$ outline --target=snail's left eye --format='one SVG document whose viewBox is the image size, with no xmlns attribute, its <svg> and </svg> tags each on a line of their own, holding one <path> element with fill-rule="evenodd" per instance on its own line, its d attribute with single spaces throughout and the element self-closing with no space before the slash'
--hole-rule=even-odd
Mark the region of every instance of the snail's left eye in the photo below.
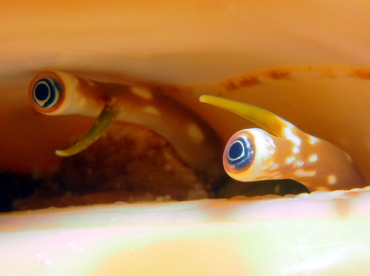
<svg viewBox="0 0 370 276">
<path fill-rule="evenodd" d="M 224 161 L 225 169 L 232 172 L 237 173 L 243 171 L 249 167 L 253 161 L 254 155 L 254 147 L 253 142 L 250 136 L 242 131 L 233 135 L 230 139 L 225 148 L 224 157 Z"/>
<path fill-rule="evenodd" d="M 43 109 L 49 109 L 55 107 L 61 97 L 62 89 L 61 91 L 61 86 L 57 81 L 47 78 L 46 78 L 39 80 L 34 86 L 32 92 L 32 97 L 35 104 L 39 107 Z"/>
</svg>

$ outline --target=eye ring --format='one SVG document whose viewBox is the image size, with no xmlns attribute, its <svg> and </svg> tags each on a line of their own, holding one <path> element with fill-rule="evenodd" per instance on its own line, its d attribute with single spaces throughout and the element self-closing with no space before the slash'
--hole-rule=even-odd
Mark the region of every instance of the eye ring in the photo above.
<svg viewBox="0 0 370 276">
<path fill-rule="evenodd" d="M 253 162 L 255 154 L 254 142 L 252 137 L 245 131 L 241 131 L 234 134 L 229 140 L 225 148 L 223 161 L 225 170 L 234 173 L 240 173 L 247 170 Z"/>
<path fill-rule="evenodd" d="M 63 101 L 64 97 L 64 87 L 61 81 L 49 74 L 48 75 L 44 75 L 36 77 L 32 82 L 30 86 L 29 94 L 30 96 L 31 102 L 36 109 L 40 112 L 45 113 L 51 113 L 57 110 L 61 105 Z"/>
</svg>

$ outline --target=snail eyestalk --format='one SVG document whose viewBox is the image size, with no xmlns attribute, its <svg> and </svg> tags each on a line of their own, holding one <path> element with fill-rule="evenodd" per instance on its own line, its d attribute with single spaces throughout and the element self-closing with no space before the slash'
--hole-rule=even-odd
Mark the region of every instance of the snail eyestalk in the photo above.
<svg viewBox="0 0 370 276">
<path fill-rule="evenodd" d="M 204 95 L 200 97 L 200 101 L 214 105 L 231 111 L 255 123 L 264 129 L 255 128 L 240 130 L 231 137 L 226 145 L 223 156 L 224 169 L 229 176 L 239 181 L 247 182 L 252 181 L 282 179 L 292 179 L 306 185 L 310 191 L 321 190 L 335 190 L 366 187 L 365 180 L 349 155 L 338 147 L 326 141 L 308 134 L 300 130 L 292 124 L 269 111 L 255 106 L 215 96 Z"/>
<path fill-rule="evenodd" d="M 30 102 L 34 109 L 43 114 L 52 116 L 72 114 L 94 117 L 99 117 L 83 139 L 69 149 L 55 151 L 58 156 L 70 156 L 83 150 L 96 140 L 111 124 L 115 119 L 147 127 L 163 137 L 172 145 L 179 156 L 187 165 L 208 178 L 212 181 L 221 183 L 225 175 L 221 162 L 222 152 L 222 142 L 219 136 L 209 124 L 198 114 L 186 105 L 159 91 L 143 87 L 127 85 L 119 83 L 109 83 L 96 81 L 58 71 L 45 71 L 36 75 L 31 82 L 29 88 L 29 94 Z"/>
</svg>

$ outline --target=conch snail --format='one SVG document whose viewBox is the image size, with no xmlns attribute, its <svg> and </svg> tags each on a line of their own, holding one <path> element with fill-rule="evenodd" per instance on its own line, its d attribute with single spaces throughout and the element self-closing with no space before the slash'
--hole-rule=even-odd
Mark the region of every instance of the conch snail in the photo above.
<svg viewBox="0 0 370 276">
<path fill-rule="evenodd" d="M 317 1 L 216 1 L 208 1 L 109 1 L 36 1 L 10 2 L 2 7 L 1 80 L 0 123 L 3 134 L 0 138 L 2 148 L 1 167 L 30 172 L 37 163 L 40 168 L 56 164 L 53 150 L 60 147 L 62 138 L 73 135 L 70 126 L 82 122 L 79 117 L 55 118 L 35 115 L 28 102 L 25 91 L 35 71 L 61 70 L 88 78 L 117 82 L 126 76 L 145 80 L 149 82 L 191 86 L 185 93 L 173 93 L 173 97 L 196 111 L 213 126 L 225 143 L 233 133 L 243 128 L 256 127 L 244 119 L 198 102 L 199 95 L 206 94 L 220 96 L 264 108 L 288 120 L 305 132 L 329 141 L 350 154 L 369 184 L 370 179 L 369 162 L 369 69 L 369 2 L 360 0 L 340 3 Z M 200 274 L 205 275 L 369 275 L 369 190 L 364 188 L 350 191 L 318 192 L 292 197 L 197 201 L 166 204 L 149 204 L 94 206 L 1 214 L 0 256 L 2 272 L 8 275 L 174 275 Z M 286 67 L 297 64 L 309 65 L 301 71 Z M 357 69 L 337 68 L 332 64 L 353 66 Z M 198 83 L 217 83 L 217 86 L 197 86 Z M 328 70 L 317 69 L 317 65 L 327 65 Z M 230 78 L 253 71 L 242 78 Z M 59 133 L 53 132 L 56 128 L 64 130 Z"/>
<path fill-rule="evenodd" d="M 163 135 L 174 147 L 187 164 L 214 180 L 220 179 L 222 175 L 219 161 L 222 144 L 217 135 L 204 120 L 190 109 L 173 99 L 161 93 L 142 88 L 110 83 L 96 82 L 61 72 L 43 72 L 34 77 L 29 87 L 29 97 L 34 108 L 40 112 L 49 115 L 76 114 L 94 116 L 102 110 L 94 125 L 80 141 L 67 150 L 57 150 L 56 155 L 69 156 L 82 151 L 101 136 L 116 118 L 146 126 Z M 261 126 L 264 130 L 257 129 L 243 130 L 233 135 L 227 144 L 223 157 L 224 168 L 231 177 L 241 181 L 252 181 L 276 179 L 293 179 L 308 186 L 310 190 L 334 190 L 350 188 L 349 183 L 355 188 L 363 187 L 366 183 L 349 155 L 330 143 L 305 133 L 287 121 L 266 110 L 254 106 L 212 96 L 203 95 L 200 100 L 229 110 L 242 116 Z"/>
<path fill-rule="evenodd" d="M 13 272 L 34 267 L 35 271 L 49 269 L 55 276 L 55 271 L 65 272 L 65 267 L 75 267 L 77 262 L 85 264 L 75 271 L 79 276 L 87 271 L 83 269 L 93 269 L 98 275 L 110 268 L 114 273 L 128 269 L 135 274 L 143 272 L 132 256 L 136 256 L 140 259 L 150 259 L 165 247 L 166 254 L 172 254 L 177 247 L 187 248 L 180 257 L 187 259 L 187 252 L 195 252 L 185 242 L 194 235 L 201 239 L 191 245 L 200 254 L 220 258 L 219 252 L 223 252 L 227 248 L 233 252 L 232 257 L 228 262 L 238 273 L 247 273 L 250 267 L 254 267 L 255 271 L 272 275 L 277 269 L 288 272 L 313 271 L 348 271 L 367 264 L 367 260 L 355 257 L 366 253 L 366 249 L 362 245 L 368 236 L 366 231 L 354 236 L 352 227 L 366 229 L 368 214 L 365 204 L 368 200 L 369 190 L 365 189 L 327 193 L 315 193 L 288 198 L 278 198 L 219 200 L 186 202 L 175 204 L 108 206 L 35 211 L 30 213 L 15 213 L 1 216 L 4 234 L 0 239 L 4 249 L 11 246 L 23 250 L 4 251 L 0 253 L 3 260 L 9 260 L 4 266 L 6 270 Z M 250 239 L 246 232 L 253 236 L 253 232 L 263 233 L 269 244 L 279 242 L 276 249 L 283 254 L 274 254 L 261 245 L 259 239 L 254 238 Z M 285 77 L 288 72 L 294 86 L 302 76 L 309 76 L 311 71 L 298 71 L 285 69 Z M 222 137 L 230 136 L 229 131 L 240 130 L 246 123 L 244 118 L 239 122 L 235 119 L 232 125 L 223 124 L 221 128 L 229 130 Z M 106 253 L 107 244 L 106 235 L 101 235 L 102 231 L 111 231 L 109 237 L 114 238 L 110 253 Z M 254 266 L 256 256 L 272 263 L 267 270 L 265 266 Z M 233 99 L 239 83 L 244 83 L 235 78 L 228 94 Z M 213 243 L 216 236 L 218 241 L 216 247 L 223 250 L 207 251 L 206 243 Z M 161 240 L 157 245 L 150 237 L 145 239 L 145 229 L 150 230 L 154 237 Z M 61 231 L 56 238 L 54 229 L 72 227 L 78 228 L 72 231 Z M 25 235 L 24 226 L 34 235 L 23 240 L 21 245 L 19 238 Z M 103 259 L 98 265 L 87 262 L 84 257 Z M 93 244 L 88 238 L 95 230 L 100 239 L 95 238 Z M 354 80 L 357 84 L 366 86 L 365 82 L 348 76 L 346 80 Z M 202 115 L 206 118 L 215 113 L 202 104 L 207 112 Z M 24 260 L 24 268 L 13 262 L 17 257 Z M 242 266 L 236 262 L 238 256 L 247 256 Z M 151 262 L 151 271 L 162 272 L 161 268 Z M 254 82 L 262 82 L 253 74 L 245 78 Z M 137 236 L 133 235 L 127 240 L 131 227 L 135 227 Z M 250 246 L 254 248 L 253 255 L 248 255 L 244 250 Z M 284 83 L 283 79 L 270 79 L 265 82 Z M 320 230 L 321 236 L 316 235 L 316 231 L 305 232 L 304 228 Z M 222 115 L 216 119 L 221 121 L 229 120 L 230 116 Z M 137 232 L 137 226 L 145 224 L 142 234 Z M 77 258 L 67 258 L 71 252 L 79 254 Z M 257 76 L 264 78 L 268 74 L 263 72 Z M 178 271 L 179 264 L 176 260 L 174 269 Z M 361 133 L 361 129 L 354 128 L 354 133 Z M 53 249 L 44 244 L 53 242 Z M 215 94 L 221 94 L 215 85 Z M 322 268 L 322 259 L 328 266 Z M 321 248 L 319 253 L 311 248 Z M 281 255 L 286 256 L 281 264 Z M 169 232 L 174 226 L 178 230 Z M 129 239 L 134 244 L 126 244 Z M 154 257 L 155 264 L 160 261 Z M 198 99 L 196 92 L 193 99 Z M 178 209 L 172 212 L 175 205 Z M 243 85 L 242 90 L 249 87 Z M 353 71 L 343 71 L 349 74 Z M 322 77 L 316 83 L 326 78 Z M 346 225 L 352 226 L 347 230 Z M 39 244 L 45 245 L 40 249 Z M 295 232 L 298 227 L 300 233 Z M 59 255 L 52 251 L 57 250 Z"/>
</svg>

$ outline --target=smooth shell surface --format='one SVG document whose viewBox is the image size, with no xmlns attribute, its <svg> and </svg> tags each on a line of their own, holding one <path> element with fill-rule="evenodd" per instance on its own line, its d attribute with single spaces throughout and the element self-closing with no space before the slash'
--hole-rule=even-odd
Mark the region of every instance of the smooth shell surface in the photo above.
<svg viewBox="0 0 370 276">
<path fill-rule="evenodd" d="M 370 2 L 363 0 L 339 4 L 335 1 L 278 1 L 157 1 L 133 2 L 129 1 L 38 1 L 8 2 L 1 8 L 0 81 L 0 142 L 1 148 L 0 167 L 38 174 L 48 171 L 59 162 L 52 151 L 66 146 L 70 137 L 84 132 L 93 121 L 79 117 L 50 118 L 35 113 L 28 104 L 27 87 L 32 75 L 41 70 L 61 70 L 104 81 L 141 83 L 158 88 L 191 106 L 212 124 L 225 141 L 235 131 L 249 126 L 247 122 L 230 113 L 197 103 L 199 94 L 214 94 L 250 103 L 270 110 L 307 132 L 325 139 L 346 150 L 355 160 L 368 182 L 370 178 L 369 163 L 369 71 L 365 68 L 370 66 L 370 39 L 367 34 L 370 27 Z M 49 210 L 43 215 L 36 213 L 2 216 L 0 241 L 3 271 L 20 276 L 25 271 L 35 271 L 33 275 L 74 275 L 90 275 L 108 267 L 134 275 L 143 264 L 141 260 L 153 260 L 152 256 L 162 252 L 159 259 L 174 264 L 174 269 L 191 275 L 200 270 L 203 274 L 234 269 L 236 275 L 303 275 L 316 272 L 320 275 L 340 275 L 344 272 L 368 275 L 368 202 L 368 190 L 357 192 L 308 195 L 294 199 L 265 200 L 240 203 L 241 209 L 220 200 L 210 211 L 216 216 L 205 216 L 203 202 L 193 203 L 189 209 L 180 204 L 171 204 L 141 213 L 137 205 L 130 208 L 111 206 L 115 211 L 108 210 L 103 224 L 81 224 L 86 217 L 95 218 L 93 208 L 87 208 L 81 213 L 73 208 L 66 210 L 67 216 L 58 216 L 57 211 Z M 203 252 L 196 259 L 203 263 L 171 262 L 175 247 L 183 249 L 185 259 L 190 260 L 194 252 Z M 167 274 L 160 262 L 146 262 L 145 273 Z M 131 235 L 135 244 L 116 240 L 122 233 Z M 117 243 L 124 252 L 125 264 L 134 266 L 121 266 Z M 167 235 L 176 227 L 176 233 L 186 233 L 179 242 L 175 235 Z M 249 257 L 245 248 L 251 248 L 260 253 Z M 56 241 L 65 251 L 47 247 Z M 76 213 L 79 219 L 68 221 L 68 214 Z M 155 224 L 164 220 L 166 225 L 160 228 Z M 95 237 L 105 238 L 94 245 Z M 228 260 L 225 251 L 236 257 Z M 297 210 L 296 216 L 289 216 L 291 210 Z M 131 251 L 138 244 L 141 251 Z M 249 216 L 260 220 L 246 221 Z M 28 236 L 27 228 L 36 236 Z M 270 224 L 271 217 L 275 217 L 275 224 Z M 91 255 L 82 254 L 90 248 Z M 115 212 L 127 214 L 122 218 Z M 287 208 L 276 208 L 281 203 Z"/>
</svg>

